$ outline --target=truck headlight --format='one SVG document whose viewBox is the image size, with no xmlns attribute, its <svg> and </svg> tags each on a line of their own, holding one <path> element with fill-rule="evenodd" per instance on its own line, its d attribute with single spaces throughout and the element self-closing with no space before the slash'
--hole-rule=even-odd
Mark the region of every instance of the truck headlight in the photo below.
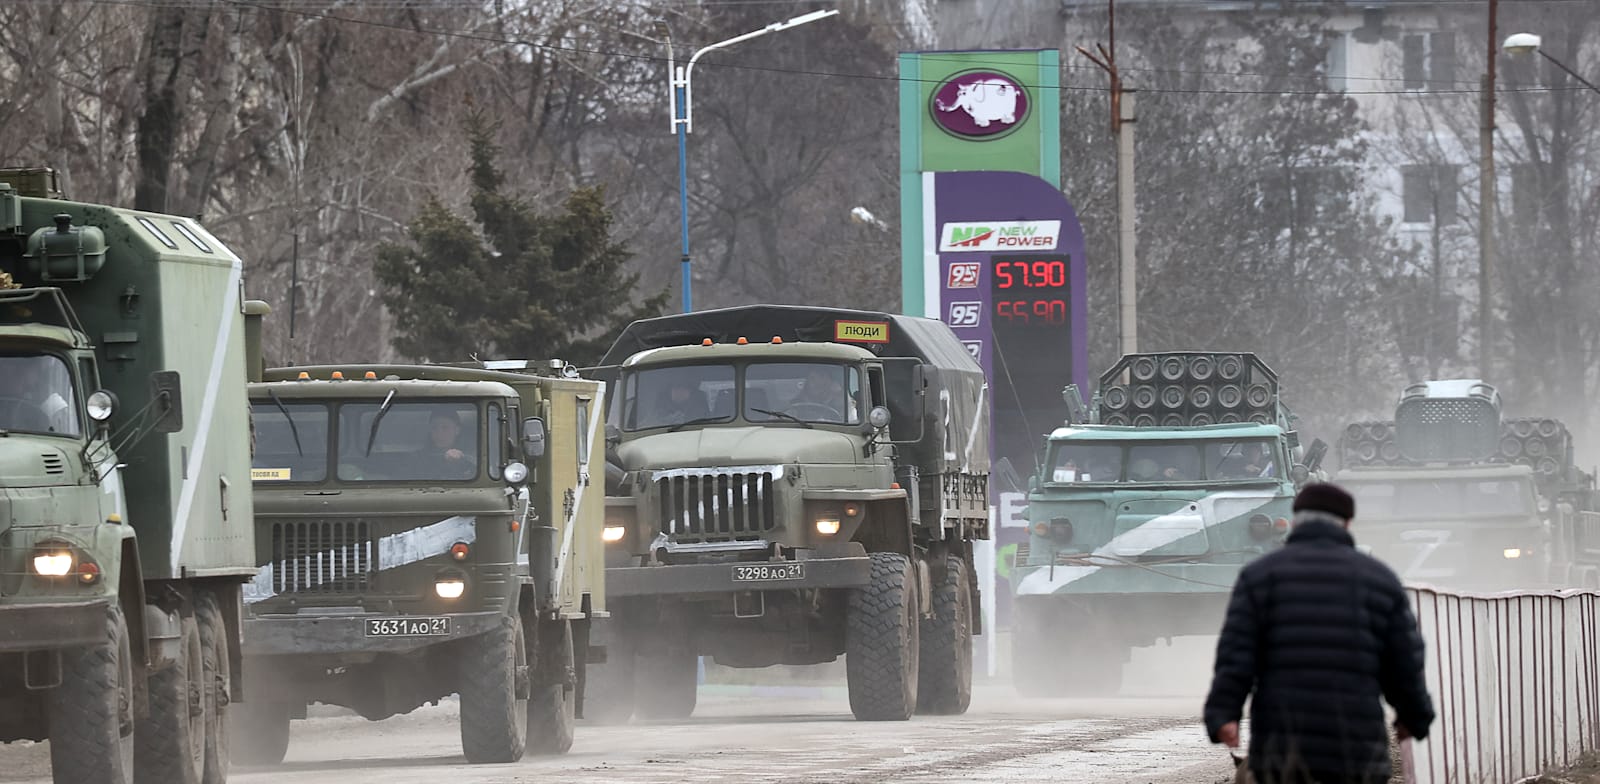
<svg viewBox="0 0 1600 784">
<path fill-rule="evenodd" d="M 622 540 L 626 534 L 626 527 L 622 525 L 606 525 L 602 532 L 602 540 L 607 543 L 614 543 Z"/>
<path fill-rule="evenodd" d="M 827 536 L 832 536 L 838 533 L 841 528 L 841 522 L 837 515 L 829 516 L 820 517 L 815 520 L 815 529 L 820 535 Z"/>
<path fill-rule="evenodd" d="M 1531 554 L 1527 551 L 1519 548 L 1508 548 L 1503 551 L 1503 557 L 1506 559 L 1516 559 L 1526 554 Z"/>
<path fill-rule="evenodd" d="M 74 562 L 74 557 L 70 551 L 62 551 L 55 550 L 36 554 L 33 559 L 33 567 L 35 572 L 40 575 L 53 577 L 64 576 L 71 572 Z"/>
<path fill-rule="evenodd" d="M 436 580 L 435 587 L 436 594 L 441 598 L 446 599 L 458 599 L 464 594 L 465 588 L 465 584 L 463 580 L 451 578 L 442 578 Z"/>
</svg>

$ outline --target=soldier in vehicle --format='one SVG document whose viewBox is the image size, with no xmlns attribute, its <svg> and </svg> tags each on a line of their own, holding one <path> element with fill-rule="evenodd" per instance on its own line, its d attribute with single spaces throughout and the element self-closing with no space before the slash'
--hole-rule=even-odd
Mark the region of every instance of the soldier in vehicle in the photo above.
<svg viewBox="0 0 1600 784">
<path fill-rule="evenodd" d="M 800 391 L 789 404 L 792 413 L 809 420 L 840 423 L 856 421 L 856 408 L 853 400 L 848 399 L 841 380 L 842 371 L 838 366 L 814 365 L 808 368 Z"/>
<path fill-rule="evenodd" d="M 1227 447 L 1219 464 L 1219 477 L 1231 479 L 1270 477 L 1274 475 L 1273 461 L 1264 444 L 1251 442 L 1240 444 L 1232 444 Z"/>
<path fill-rule="evenodd" d="M 704 419 L 711 416 L 703 394 L 688 380 L 680 377 L 673 380 L 666 393 L 658 403 L 655 426 L 677 424 Z"/>
<path fill-rule="evenodd" d="M 422 476 L 459 479 L 471 477 L 475 472 L 475 466 L 470 455 L 458 445 L 462 428 L 460 420 L 456 413 L 448 410 L 437 410 L 430 416 L 429 443 L 416 454 L 416 463 Z"/>
</svg>

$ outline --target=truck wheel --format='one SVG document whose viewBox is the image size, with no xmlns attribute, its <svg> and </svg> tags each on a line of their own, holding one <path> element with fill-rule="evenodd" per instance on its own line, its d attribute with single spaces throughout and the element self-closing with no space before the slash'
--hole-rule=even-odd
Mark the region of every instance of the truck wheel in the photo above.
<svg viewBox="0 0 1600 784">
<path fill-rule="evenodd" d="M 600 664 L 586 663 L 582 715 L 585 720 L 602 725 L 626 724 L 635 711 L 635 653 L 629 637 L 618 624 L 619 616 L 614 610 L 613 618 L 591 628 L 591 644 L 606 646 L 606 661 Z"/>
<path fill-rule="evenodd" d="M 459 660 L 460 731 L 464 755 L 470 763 L 504 763 L 518 761 L 525 754 L 528 723 L 529 672 L 526 643 L 519 613 L 512 612 L 492 631 L 465 641 L 466 648 Z"/>
<path fill-rule="evenodd" d="M 972 692 L 972 635 L 970 577 L 965 561 L 957 556 L 948 556 L 943 580 L 933 587 L 932 606 L 934 616 L 923 621 L 920 630 L 920 652 L 917 712 L 922 714 L 959 715 L 966 712 L 970 704 Z"/>
<path fill-rule="evenodd" d="M 851 711 L 859 721 L 908 720 L 915 710 L 918 694 L 919 625 L 915 575 L 909 557 L 896 553 L 871 553 L 870 584 L 852 590 L 849 599 L 846 632 L 846 672 Z"/>
<path fill-rule="evenodd" d="M 573 743 L 575 724 L 575 686 L 573 674 L 575 662 L 572 630 L 570 621 L 544 624 L 545 639 L 532 641 L 538 644 L 538 665 L 527 703 L 527 751 L 544 755 L 567 753 Z"/>
<path fill-rule="evenodd" d="M 289 703 L 254 701 L 242 702 L 229 711 L 228 719 L 232 761 L 243 765 L 262 766 L 277 765 L 283 761 L 289 744 L 292 707 Z"/>
<path fill-rule="evenodd" d="M 120 607 L 113 606 L 106 611 L 102 642 L 88 646 L 61 651 L 61 684 L 50 690 L 47 703 L 51 759 L 55 782 L 103 782 L 107 784 L 131 784 L 134 779 L 135 724 L 133 712 L 134 670 L 128 627 Z"/>
<path fill-rule="evenodd" d="M 658 652 L 640 651 L 635 660 L 635 685 L 636 713 L 642 719 L 668 720 L 685 719 L 691 716 L 696 706 L 697 698 L 698 656 L 688 649 L 668 647 Z"/>
<path fill-rule="evenodd" d="M 186 609 L 180 614 L 180 635 L 177 659 L 164 669 L 150 674 L 147 679 L 149 715 L 136 726 L 136 780 L 142 784 L 200 784 L 204 775 L 206 728 L 209 720 L 203 698 L 204 660 L 198 624 L 192 610 Z"/>
<path fill-rule="evenodd" d="M 223 615 L 214 596 L 207 594 L 200 598 L 196 610 L 202 655 L 202 697 L 206 710 L 205 739 L 205 764 L 203 780 L 206 784 L 224 784 L 230 765 L 228 706 L 231 700 L 231 667 L 227 645 L 228 633 Z"/>
</svg>

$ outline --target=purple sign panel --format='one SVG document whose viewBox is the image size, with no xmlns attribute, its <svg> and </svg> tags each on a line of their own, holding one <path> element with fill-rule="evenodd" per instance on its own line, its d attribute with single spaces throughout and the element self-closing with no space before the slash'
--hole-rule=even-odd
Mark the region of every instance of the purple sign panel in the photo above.
<svg viewBox="0 0 1600 784">
<path fill-rule="evenodd" d="M 964 139 L 984 140 L 1002 137 L 1023 124 L 1030 108 L 1027 91 L 1015 78 L 997 71 L 976 70 L 955 74 L 934 90 L 929 109 L 936 125 L 947 132 Z"/>
<path fill-rule="evenodd" d="M 996 509 L 995 543 L 1002 556 L 1001 579 L 1006 578 L 1007 551 L 1027 538 L 1023 511 L 1028 478 L 1037 471 L 1036 461 L 1046 435 L 1065 421 L 1064 386 L 1075 383 L 1087 394 L 1087 308 L 1084 236 L 1074 209 L 1057 189 L 1034 175 L 1012 172 L 952 172 L 934 174 L 934 212 L 928 246 L 937 248 L 940 262 L 924 283 L 930 305 L 972 352 L 987 375 L 991 408 L 991 502 Z M 998 590 L 996 595 L 1000 617 L 1008 615 L 1010 590 Z"/>
</svg>

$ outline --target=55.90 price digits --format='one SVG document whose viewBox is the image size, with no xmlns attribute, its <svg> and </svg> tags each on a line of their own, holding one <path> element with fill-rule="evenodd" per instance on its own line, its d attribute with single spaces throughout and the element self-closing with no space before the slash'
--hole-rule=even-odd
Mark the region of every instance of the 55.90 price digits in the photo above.
<svg viewBox="0 0 1600 784">
<path fill-rule="evenodd" d="M 1001 261 L 996 264 L 994 269 L 996 288 L 1000 289 L 1023 288 L 1064 288 L 1067 284 L 1067 266 L 1065 261 L 1059 259 L 1031 261 Z"/>
<path fill-rule="evenodd" d="M 1067 302 L 1061 299 L 1046 299 L 1044 300 L 1000 300 L 995 303 L 995 313 L 997 319 L 1010 322 L 1029 324 L 1049 324 L 1053 325 L 1066 323 L 1067 313 Z"/>
</svg>

